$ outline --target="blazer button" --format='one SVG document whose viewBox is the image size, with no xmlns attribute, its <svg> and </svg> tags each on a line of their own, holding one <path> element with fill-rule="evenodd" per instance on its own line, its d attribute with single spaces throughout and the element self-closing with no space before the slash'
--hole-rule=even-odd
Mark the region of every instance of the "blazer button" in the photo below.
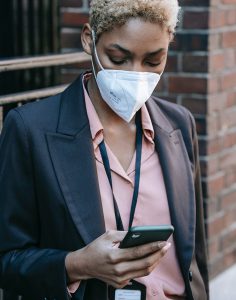
<svg viewBox="0 0 236 300">
<path fill-rule="evenodd" d="M 193 275 L 192 271 L 189 271 L 189 280 L 191 283 L 193 279 Z"/>
</svg>

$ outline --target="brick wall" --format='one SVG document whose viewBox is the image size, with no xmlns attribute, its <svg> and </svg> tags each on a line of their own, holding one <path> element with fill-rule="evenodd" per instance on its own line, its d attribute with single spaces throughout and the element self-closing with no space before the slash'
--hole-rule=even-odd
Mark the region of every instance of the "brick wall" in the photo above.
<svg viewBox="0 0 236 300">
<path fill-rule="evenodd" d="M 170 59 L 167 68 L 167 73 L 164 79 L 165 83 L 162 95 L 167 96 L 169 100 L 174 101 L 185 106 L 192 111 L 195 117 L 199 139 L 202 176 L 202 184 L 206 210 L 206 222 L 208 235 L 210 275 L 213 277 L 236 262 L 236 83 L 236 0 L 203 0 L 199 1 L 191 0 L 182 0 L 180 4 L 183 8 L 181 20 L 176 39 L 171 48 Z"/>
<path fill-rule="evenodd" d="M 210 257 L 210 265 L 212 270 L 212 274 L 216 274 L 236 262 L 236 0 L 212 0 L 211 5 L 211 12 L 209 18 L 210 35 L 209 44 L 209 63 L 208 112 L 207 116 L 208 120 L 207 152 L 206 161 L 208 166 L 207 175 L 205 179 L 206 187 L 206 193 L 208 208 L 208 225 Z"/>
<path fill-rule="evenodd" d="M 175 40 L 171 46 L 166 70 L 157 92 L 161 97 L 186 106 L 195 116 L 199 138 L 203 190 L 206 215 L 206 223 L 208 235 L 209 255 L 209 262 L 211 277 L 213 277 L 231 265 L 236 262 L 236 83 L 236 0 L 179 0 L 183 9 L 181 19 Z M 87 21 L 89 0 L 63 0 L 61 10 L 61 44 L 63 52 L 81 50 L 80 33 L 83 23 Z M 88 66 L 74 66 L 62 70 L 62 82 L 69 82 L 79 73 L 78 68 L 82 69 Z"/>
<path fill-rule="evenodd" d="M 61 0 L 61 51 L 64 53 L 71 52 L 82 51 L 82 47 L 80 37 L 81 30 L 84 23 L 88 22 L 89 0 Z M 67 83 L 73 81 L 77 77 L 79 73 L 86 69 L 90 67 L 90 63 L 80 64 L 80 65 L 76 64 L 69 66 L 67 66 L 61 69 L 61 83 Z"/>
</svg>

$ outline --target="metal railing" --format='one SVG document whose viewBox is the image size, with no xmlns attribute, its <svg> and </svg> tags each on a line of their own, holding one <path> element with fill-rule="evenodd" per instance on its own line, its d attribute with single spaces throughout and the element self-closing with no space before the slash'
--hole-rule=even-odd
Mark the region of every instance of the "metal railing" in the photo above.
<svg viewBox="0 0 236 300">
<path fill-rule="evenodd" d="M 0 73 L 8 72 L 12 71 L 21 70 L 26 70 L 36 68 L 41 68 L 57 66 L 74 65 L 79 68 L 79 66 L 89 62 L 89 57 L 86 53 L 82 52 L 77 52 L 75 53 L 63 54 L 42 56 L 23 58 L 7 60 L 0 61 Z M 15 93 L 0 96 L 0 108 L 12 104 L 20 105 L 30 101 L 35 100 L 43 98 L 62 92 L 67 86 L 66 84 L 50 87 Z M 4 117 L 0 117 L 0 127 L 1 129 L 2 118 Z"/>
</svg>

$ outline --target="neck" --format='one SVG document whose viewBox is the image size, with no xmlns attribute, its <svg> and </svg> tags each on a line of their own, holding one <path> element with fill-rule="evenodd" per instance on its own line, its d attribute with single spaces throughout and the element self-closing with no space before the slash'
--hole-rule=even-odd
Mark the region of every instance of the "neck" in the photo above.
<svg viewBox="0 0 236 300">
<path fill-rule="evenodd" d="M 95 79 L 93 75 L 92 75 L 90 79 L 88 81 L 88 92 L 91 100 L 94 106 L 100 120 L 105 130 L 112 127 L 121 128 L 121 129 L 133 127 L 135 124 L 135 117 L 133 117 L 131 121 L 128 123 L 118 116 L 107 104 L 102 98 Z"/>
</svg>

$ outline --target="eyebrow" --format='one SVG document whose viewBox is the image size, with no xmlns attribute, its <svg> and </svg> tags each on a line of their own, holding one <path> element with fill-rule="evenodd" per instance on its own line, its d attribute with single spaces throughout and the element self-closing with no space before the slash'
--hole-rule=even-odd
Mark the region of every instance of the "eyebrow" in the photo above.
<svg viewBox="0 0 236 300">
<path fill-rule="evenodd" d="M 131 56 L 132 54 L 133 53 L 129 50 L 117 44 L 111 44 L 110 47 L 112 47 L 126 54 L 127 55 Z M 167 51 L 166 50 L 165 48 L 161 48 L 157 50 L 152 52 L 148 52 L 144 55 L 147 56 L 154 56 L 158 54 L 163 51 Z"/>
</svg>

